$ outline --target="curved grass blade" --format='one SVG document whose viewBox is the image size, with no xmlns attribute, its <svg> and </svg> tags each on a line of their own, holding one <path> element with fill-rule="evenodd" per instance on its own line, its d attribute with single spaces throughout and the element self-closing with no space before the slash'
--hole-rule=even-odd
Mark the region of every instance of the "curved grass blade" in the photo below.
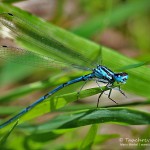
<svg viewBox="0 0 150 150">
<path fill-rule="evenodd" d="M 13 130 L 14 130 L 18 123 L 18 121 L 16 121 L 16 122 L 9 132 L 6 133 L 0 140 L 0 146 L 1 148 L 4 147 L 5 143 L 6 143 L 7 139 Z"/>
<path fill-rule="evenodd" d="M 16 119 L 20 119 L 19 120 L 18 124 L 20 124 L 28 120 L 35 118 L 44 114 L 50 112 L 54 111 L 63 107 L 69 103 L 75 101 L 77 98 L 77 94 L 78 93 L 74 92 L 73 93 L 61 95 L 62 96 L 54 96 L 47 98 L 47 100 L 40 103 L 27 112 L 18 116 L 12 119 L 11 117 L 11 121 L 9 120 L 8 120 L 2 125 L 1 123 L 0 127 L 2 128 L 1 130 L 5 129 L 7 130 Z M 80 92 L 80 98 L 84 98 L 92 95 L 100 93 L 101 89 L 97 88 L 95 88 L 86 90 Z M 103 90 L 109 90 L 105 87 L 103 87 Z M 96 108 L 96 105 L 95 106 Z"/>
<path fill-rule="evenodd" d="M 5 103 L 3 102 L 8 102 L 12 100 L 16 100 L 15 99 L 23 96 L 32 92 L 45 89 L 52 87 L 51 88 L 58 85 L 68 81 L 77 76 L 80 76 L 80 74 L 75 74 L 75 73 L 69 76 L 70 77 L 65 77 L 67 76 L 65 75 L 69 73 L 65 73 L 57 74 L 56 76 L 55 72 L 51 77 L 46 80 L 34 82 L 33 83 L 22 86 L 21 86 L 10 91 L 6 94 L 2 94 L 0 97 L 0 102 Z"/>
<path fill-rule="evenodd" d="M 100 125 L 94 124 L 93 124 L 89 130 L 89 131 L 86 136 L 83 140 L 81 144 L 80 149 L 85 150 L 91 150 L 92 144 L 93 144 L 97 133 L 98 127 Z"/>
<path fill-rule="evenodd" d="M 64 131 L 64 133 L 56 133 L 55 131 L 50 131 L 52 132 L 38 133 L 33 133 L 27 137 L 28 139 L 29 140 L 30 140 L 40 143 L 48 142 L 52 140 L 54 140 L 58 138 L 64 134 L 66 132 L 68 131 Z"/>
<path fill-rule="evenodd" d="M 116 108 L 102 108 L 86 110 L 80 110 L 80 112 L 76 112 L 67 114 L 60 115 L 56 117 L 44 124 L 38 125 L 35 127 L 24 125 L 18 127 L 21 128 L 25 131 L 33 132 L 35 131 L 36 133 L 52 131 L 58 129 L 68 129 L 75 128 L 88 125 L 102 123 L 115 123 L 123 125 L 149 125 L 150 123 L 150 113 L 140 111 L 127 108 L 123 107 L 120 107 Z"/>
<path fill-rule="evenodd" d="M 24 109 L 22 107 L 14 106 L 0 106 L 0 115 L 10 115 L 15 112 L 21 109 Z"/>
<path fill-rule="evenodd" d="M 3 4 L 0 7 L 1 8 L 0 12 L 5 11 L 10 11 L 17 15 L 19 18 L 23 18 L 29 22 L 33 24 L 36 24 L 39 28 L 39 25 L 42 32 L 46 26 L 50 30 L 47 30 L 47 34 L 49 34 L 57 40 L 63 43 L 69 47 L 69 48 L 73 46 L 76 51 L 82 54 L 84 53 L 89 60 L 98 54 L 100 47 L 100 46 L 95 43 L 82 38 L 75 35 L 71 33 L 52 25 L 43 21 L 36 17 L 25 12 L 24 11 L 9 5 Z M 149 84 L 146 84 L 150 82 L 149 73 L 150 75 L 150 70 L 148 67 L 142 66 L 137 68 L 128 70 L 129 77 L 128 84 L 126 84 L 123 88 L 128 91 L 145 97 L 150 97 L 149 92 L 150 94 Z M 109 48 L 103 47 L 103 65 L 104 65 L 113 70 L 117 70 L 123 66 L 127 66 L 127 65 L 139 63 L 139 62 L 121 55 L 113 50 Z M 26 48 L 24 49 L 35 50 L 39 48 L 35 47 L 37 46 L 32 44 L 32 40 L 27 42 L 23 40 L 21 41 L 20 41 L 16 39 L 16 41 L 20 44 Z M 30 33 L 25 33 L 29 34 L 30 37 Z M 77 61 L 80 63 L 80 60 Z M 84 65 L 86 65 L 85 62 Z"/>
<path fill-rule="evenodd" d="M 91 62 L 92 62 L 94 57 L 91 58 L 91 61 L 86 57 L 88 55 L 83 55 L 85 52 L 82 51 L 82 53 L 73 49 L 68 47 L 62 42 L 60 42 L 52 37 L 51 33 L 47 31 L 50 29 L 43 27 L 43 31 L 40 30 L 40 26 L 31 23 L 24 19 L 22 19 L 18 17 L 14 14 L 8 13 L 3 13 L 1 14 L 0 15 L 0 23 L 9 29 L 10 29 L 11 33 L 10 31 L 11 36 L 20 41 L 28 42 L 31 41 L 33 48 L 35 45 L 36 51 L 36 53 L 38 53 L 56 61 L 65 62 L 63 63 L 68 63 L 69 66 L 71 64 L 79 66 L 83 66 L 83 68 L 89 66 L 92 68 Z"/>
<path fill-rule="evenodd" d="M 133 64 L 119 68 L 118 71 L 122 71 L 136 68 L 143 66 L 148 65 L 150 64 L 150 61 L 145 61 L 147 62 L 141 62 L 134 64 Z"/>
<path fill-rule="evenodd" d="M 143 94 L 145 96 L 149 96 L 148 87 L 150 85 L 148 85 L 144 83 L 148 83 L 149 79 L 150 78 L 147 78 L 149 74 L 150 70 L 149 69 L 145 67 L 141 67 L 136 70 L 131 70 L 129 71 L 130 77 L 131 81 L 130 79 L 131 84 L 129 86 L 129 84 L 125 87 L 129 90 L 132 89 L 132 90 L 137 92 L 139 94 Z M 125 64 L 126 66 L 129 62 L 129 64 L 134 63 L 135 63 L 135 61 L 127 58 L 123 56 L 122 56 L 115 52 L 109 49 L 105 48 L 105 50 L 103 54 L 107 57 L 104 57 L 106 65 L 107 63 L 109 67 L 110 66 L 114 66 L 117 65 L 121 67 L 121 66 Z M 92 44 L 93 48 L 92 50 L 98 47 L 96 44 Z M 87 47 L 91 45 L 91 42 L 87 42 Z M 144 86 L 144 90 L 141 89 L 141 82 L 142 84 L 142 89 Z M 119 60 L 122 60 L 119 64 L 118 63 Z M 116 58 L 114 59 L 111 58 Z M 141 75 L 142 73 L 142 77 Z M 132 82 L 133 81 L 135 82 Z"/>
<path fill-rule="evenodd" d="M 29 76 L 33 74 L 32 73 L 36 70 L 38 69 L 34 67 L 32 67 L 32 68 L 27 65 L 23 65 L 18 63 L 13 63 L 9 61 L 3 61 L 1 58 L 0 56 L 0 65 L 2 61 L 3 66 L 2 64 L 1 66 L 0 73 L 0 87 L 2 87 L 9 84 L 9 85 L 12 84 L 13 84 L 22 80 L 23 79 L 24 79 Z M 3 94 L 2 92 L 1 97 Z"/>
</svg>

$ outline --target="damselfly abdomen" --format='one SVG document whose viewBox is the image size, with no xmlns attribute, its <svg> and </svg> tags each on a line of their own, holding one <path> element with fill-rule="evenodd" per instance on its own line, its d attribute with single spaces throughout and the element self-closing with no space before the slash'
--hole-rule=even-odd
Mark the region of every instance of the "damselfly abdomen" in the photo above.
<svg viewBox="0 0 150 150">
<path fill-rule="evenodd" d="M 43 65 L 49 66 L 44 62 L 48 61 L 49 63 L 56 62 L 62 64 L 69 65 L 80 69 L 87 70 L 91 70 L 91 73 L 88 74 L 69 81 L 60 85 L 40 98 L 32 104 L 27 107 L 15 116 L 6 122 L 1 125 L 0 124 L 0 128 L 2 128 L 13 121 L 17 119 L 23 115 L 37 105 L 58 91 L 67 86 L 81 81 L 87 81 L 93 79 L 98 83 L 100 82 L 105 83 L 107 87 L 109 90 L 108 98 L 114 102 L 117 103 L 112 99 L 110 97 L 111 93 L 113 84 L 116 82 L 125 84 L 127 79 L 128 79 L 128 74 L 124 72 L 116 73 L 112 71 L 106 67 L 100 64 L 95 69 L 87 67 L 93 64 L 87 57 L 68 47 L 63 43 L 60 42 L 55 39 L 50 35 L 41 33 L 39 28 L 35 27 L 32 27 L 34 26 L 27 21 L 26 21 L 10 13 L 2 13 L 4 14 L 0 14 L 0 23 L 9 29 L 12 33 L 14 37 L 18 39 L 19 38 L 22 40 L 27 41 L 29 37 L 30 38 L 35 38 L 35 42 L 38 38 L 41 39 L 41 44 L 39 44 L 39 49 L 44 49 L 46 54 L 50 53 L 51 57 L 46 55 L 44 56 L 38 54 L 33 52 L 30 52 L 26 50 L 18 48 L 17 49 L 12 47 L 6 46 L 1 46 L 0 48 L 0 52 L 1 58 L 7 59 L 8 58 L 8 56 L 11 61 L 15 61 L 13 59 L 18 56 L 27 56 L 26 59 L 19 59 L 24 63 L 30 63 L 30 59 L 34 58 L 36 65 L 41 64 L 42 58 L 44 61 Z M 97 104 L 97 108 L 99 104 L 99 100 L 104 91 L 102 91 L 99 96 Z M 78 62 L 72 58 L 77 58 L 82 60 Z M 119 86 L 119 90 L 125 97 L 125 95 Z M 31 37 L 30 37 L 25 33 L 30 33 Z M 26 27 L 26 30 L 23 29 L 23 27 Z M 32 44 L 34 45 L 36 42 Z M 41 45 L 44 44 L 44 46 Z"/>
</svg>

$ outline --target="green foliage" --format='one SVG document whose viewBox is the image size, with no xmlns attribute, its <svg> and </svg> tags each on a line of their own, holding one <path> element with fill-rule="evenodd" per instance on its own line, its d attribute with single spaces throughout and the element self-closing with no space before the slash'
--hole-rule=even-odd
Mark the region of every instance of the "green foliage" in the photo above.
<svg viewBox="0 0 150 150">
<path fill-rule="evenodd" d="M 83 141 L 80 147 L 80 149 L 84 150 L 88 150 L 92 148 L 91 147 L 95 139 L 97 133 L 98 127 L 98 125 L 97 124 L 93 124 L 90 129 L 87 135 Z"/>
<path fill-rule="evenodd" d="M 100 30 L 102 30 L 106 28 L 106 27 L 110 27 L 119 26 L 119 25 L 124 23 L 126 19 L 130 17 L 132 14 L 132 16 L 137 14 L 137 12 L 139 13 L 144 11 L 148 11 L 150 8 L 150 1 L 148 0 L 146 0 L 142 1 L 138 0 L 128 3 L 122 3 L 122 4 L 117 6 L 117 7 L 112 8 L 111 12 L 109 11 L 104 13 L 104 14 L 102 13 L 96 16 L 95 15 L 93 19 L 91 19 L 80 26 L 74 29 L 73 28 L 73 33 L 74 32 L 85 37 L 89 37 L 93 34 L 94 34 Z M 110 0 L 108 3 L 112 4 L 111 3 Z"/>
<path fill-rule="evenodd" d="M 9 136 L 16 126 L 17 126 L 18 122 L 16 122 L 13 126 L 10 131 L 5 134 L 0 140 L 0 146 L 1 148 L 5 146 L 4 145 L 6 144 L 6 141 Z"/>
<path fill-rule="evenodd" d="M 150 114 L 148 113 L 122 107 L 118 108 L 103 108 L 95 109 L 79 110 L 78 112 L 74 112 L 66 114 L 60 115 L 54 118 L 47 122 L 47 123 L 35 126 L 25 125 L 26 126 L 21 126 L 22 129 L 28 131 L 28 132 L 32 132 L 36 131 L 37 133 L 41 133 L 52 131 L 58 129 L 69 129 L 76 128 L 82 126 L 94 124 L 99 123 L 113 122 L 115 123 L 127 125 L 145 125 L 150 123 Z M 96 130 L 94 127 L 94 132 L 96 132 Z M 92 131 L 90 132 L 93 132 L 93 128 Z"/>
<path fill-rule="evenodd" d="M 102 54 L 103 64 L 117 71 L 119 70 L 128 72 L 129 78 L 126 85 L 122 86 L 124 90 L 132 94 L 136 94 L 138 96 L 142 96 L 148 101 L 133 103 L 121 104 L 115 107 L 101 108 L 96 109 L 96 104 L 80 106 L 76 105 L 69 105 L 77 100 L 77 92 L 72 92 L 79 88 L 83 83 L 76 84 L 62 90 L 38 105 L 29 111 L 24 115 L 20 116 L 18 120 L 15 120 L 0 130 L 1 143 L 5 143 L 5 147 L 8 148 L 22 149 L 23 145 L 27 149 L 38 149 L 44 146 L 46 150 L 49 140 L 54 149 L 91 149 L 94 145 L 101 144 L 112 138 L 117 138 L 119 135 L 108 134 L 110 135 L 97 135 L 98 127 L 98 123 L 109 123 L 123 125 L 150 125 L 150 114 L 147 112 L 140 111 L 136 108 L 137 104 L 141 106 L 144 104 L 149 106 L 150 90 L 149 86 L 150 80 L 149 76 L 150 70 L 146 65 L 149 64 L 149 60 L 147 60 L 140 62 L 122 55 L 110 48 L 102 46 Z M 145 13 L 150 8 L 150 4 L 148 0 L 140 1 L 129 2 L 110 9 L 114 3 L 109 4 L 107 3 L 104 13 L 97 13 L 100 4 L 105 4 L 105 2 L 93 1 L 94 2 L 88 1 L 80 2 L 80 4 L 85 6 L 84 8 L 89 13 L 91 10 L 93 18 L 73 29 L 70 30 L 79 35 L 77 35 L 44 21 L 39 18 L 32 15 L 11 5 L 0 3 L 0 13 L 9 12 L 19 17 L 14 20 L 6 15 L 4 18 L 14 24 L 17 32 L 12 34 L 14 41 L 21 47 L 42 55 L 45 57 L 52 57 L 59 61 L 66 62 L 66 60 L 69 62 L 73 60 L 82 66 L 85 60 L 89 60 L 86 66 L 90 66 L 92 61 L 95 59 L 100 50 L 101 46 L 82 37 L 90 37 L 96 33 L 110 27 L 117 27 L 123 25 L 130 16 L 140 13 Z M 5 102 L 15 101 L 19 98 L 23 98 L 25 95 L 30 94 L 34 91 L 40 91 L 44 89 L 48 89 L 50 90 L 59 85 L 72 79 L 85 74 L 88 73 L 75 70 L 63 72 L 54 67 L 49 67 L 50 74 L 44 70 L 42 76 L 47 76 L 46 80 L 41 80 L 22 86 L 16 87 L 5 94 L 0 94 L 0 101 L 2 105 L 0 108 L 0 115 L 7 115 L 22 109 L 22 107 L 5 106 Z M 36 69 L 32 69 L 22 65 L 18 65 L 14 63 L 7 63 L 0 71 L 0 82 L 1 86 L 17 83 L 20 83 L 25 77 L 34 76 L 38 78 L 38 74 L 36 73 Z M 96 88 L 89 88 L 89 89 L 81 91 L 79 98 L 85 98 L 100 93 L 102 89 Z M 56 115 L 51 120 L 39 124 L 30 121 L 47 113 L 50 113 Z M 91 124 L 91 127 L 87 133 L 82 139 L 75 136 L 76 130 L 80 130 L 82 126 L 86 126 Z M 61 43 L 74 50 L 74 55 L 68 59 L 69 52 L 68 49 L 62 48 Z M 62 137 L 66 139 L 58 144 L 56 140 Z M 59 41 L 61 45 L 54 43 L 53 38 Z M 8 121 L 7 116 L 5 119 L 1 119 L 1 123 Z M 81 54 L 82 58 L 78 60 L 77 53 Z M 58 4 L 62 8 L 64 3 L 62 2 Z M 105 87 L 102 87 L 103 90 L 109 90 Z M 24 22 L 18 19 L 21 18 L 26 21 Z M 27 61 L 33 61 L 29 57 Z M 17 141 L 19 147 L 15 147 Z M 18 135 L 20 137 L 18 142 L 17 139 Z M 89 10 L 89 6 L 94 9 Z M 47 67 L 47 63 L 44 63 L 45 67 Z M 14 138 L 9 139 L 9 135 Z M 58 17 L 62 14 L 59 12 Z M 59 20 L 57 17 L 54 21 Z M 11 131 L 15 128 L 15 132 Z M 71 136 L 75 137 L 75 141 Z M 136 107 L 133 110 L 132 106 Z M 6 143 L 10 143 L 7 146 Z"/>
</svg>

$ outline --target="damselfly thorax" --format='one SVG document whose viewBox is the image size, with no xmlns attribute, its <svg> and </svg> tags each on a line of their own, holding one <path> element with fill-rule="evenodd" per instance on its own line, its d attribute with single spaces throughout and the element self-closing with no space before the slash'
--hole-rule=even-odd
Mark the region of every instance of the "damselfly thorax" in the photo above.
<svg viewBox="0 0 150 150">
<path fill-rule="evenodd" d="M 27 42 L 28 39 L 33 39 L 34 43 L 30 43 L 39 50 L 43 49 L 45 55 L 43 56 L 37 53 L 33 52 L 23 49 L 6 46 L 5 45 L 0 47 L 0 57 L 4 59 L 10 58 L 10 61 L 14 61 L 14 58 L 19 57 L 19 63 L 27 63 L 28 65 L 32 65 L 33 59 L 35 64 L 36 65 L 51 66 L 53 62 L 57 62 L 59 66 L 61 64 L 62 64 L 75 67 L 80 69 L 85 70 L 91 71 L 91 73 L 76 78 L 60 85 L 55 88 L 46 94 L 30 105 L 24 109 L 19 113 L 15 116 L 1 125 L 0 124 L 0 128 L 2 128 L 10 123 L 15 120 L 19 118 L 34 107 L 58 91 L 67 86 L 81 81 L 85 81 L 85 83 L 90 80 L 93 79 L 98 83 L 100 82 L 105 83 L 109 91 L 108 98 L 114 102 L 117 103 L 112 99 L 110 98 L 111 92 L 113 88 L 113 84 L 116 82 L 125 84 L 127 79 L 128 79 L 128 74 L 124 72 L 116 73 L 112 71 L 106 67 L 100 64 L 101 65 L 94 65 L 97 66 L 95 69 L 91 68 L 91 63 L 93 60 L 90 61 L 89 57 L 88 57 L 81 52 L 77 51 L 56 40 L 54 37 L 46 32 L 50 29 L 48 28 L 44 30 L 46 31 L 40 32 L 40 28 L 38 28 L 38 26 L 32 24 L 26 20 L 25 20 L 10 13 L 2 13 L 4 14 L 0 14 L 0 23 L 9 29 L 13 34 L 14 38 Z M 99 104 L 99 100 L 101 96 L 104 92 L 102 89 L 98 99 L 97 106 L 97 108 Z M 124 92 L 120 89 L 120 85 L 118 90 L 125 96 Z M 37 45 L 38 39 L 40 39 L 39 43 Z M 98 58 L 102 56 L 98 55 Z M 79 95 L 80 91 L 79 91 L 77 95 Z M 27 56 L 25 57 L 20 57 L 22 56 Z M 78 59 L 79 61 L 76 60 Z"/>
</svg>

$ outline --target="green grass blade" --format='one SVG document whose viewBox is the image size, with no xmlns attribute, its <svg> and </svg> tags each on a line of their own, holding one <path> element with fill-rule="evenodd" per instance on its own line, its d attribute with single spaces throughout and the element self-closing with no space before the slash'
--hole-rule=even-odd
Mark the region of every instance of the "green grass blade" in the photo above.
<svg viewBox="0 0 150 150">
<path fill-rule="evenodd" d="M 10 63 L 10 62 L 6 64 L 5 64 L 1 70 L 0 73 L 0 85 L 1 87 L 5 85 L 10 84 L 16 83 L 16 81 L 19 81 L 30 75 L 32 75 L 30 74 L 34 71 L 34 67 L 31 71 L 31 67 L 30 69 L 28 66 L 16 64 L 14 63 Z"/>
<path fill-rule="evenodd" d="M 24 109 L 22 107 L 14 106 L 0 106 L 0 115 L 10 115 L 15 112 L 21 109 Z"/>
<path fill-rule="evenodd" d="M 32 109 L 23 115 L 22 114 L 19 118 L 18 124 L 22 123 L 28 120 L 30 120 L 37 117 L 49 112 L 51 112 L 55 110 L 59 109 L 63 107 L 69 103 L 75 101 L 77 98 L 77 94 L 78 93 L 74 92 L 73 93 L 61 95 L 62 96 L 58 96 L 47 98 L 47 100 L 37 105 Z M 85 97 L 93 95 L 99 93 L 101 90 L 98 88 L 94 88 L 92 89 L 81 91 L 80 96 L 80 98 L 85 98 Z M 7 131 L 11 125 L 15 120 L 13 120 L 13 121 L 3 128 L 2 130 L 6 128 Z M 103 89 L 107 90 L 106 89 L 105 86 Z"/>
<path fill-rule="evenodd" d="M 73 32 L 84 37 L 91 37 L 91 36 L 99 31 L 101 31 L 107 27 L 114 27 L 124 23 L 128 18 L 132 15 L 132 16 L 144 11 L 148 11 L 150 8 L 150 1 L 148 0 L 140 1 L 142 0 L 139 0 L 135 1 L 129 1 L 125 3 L 123 3 L 117 7 L 113 7 L 115 8 L 111 10 L 111 12 L 109 11 L 104 14 L 100 13 L 102 14 L 96 16 L 91 19 L 88 20 L 90 21 L 85 22 L 80 26 L 76 28 L 72 29 Z"/>
<path fill-rule="evenodd" d="M 81 144 L 80 149 L 85 150 L 90 150 L 92 146 L 92 144 L 93 144 L 97 133 L 98 127 L 98 126 L 99 125 L 96 124 L 92 125 L 90 129 L 89 130 L 89 131 L 86 136 L 83 140 Z"/>
<path fill-rule="evenodd" d="M 143 66 L 148 65 L 150 64 L 150 61 L 145 61 L 147 62 L 141 62 L 136 64 L 132 64 L 127 66 L 125 66 L 121 68 L 120 67 L 118 71 L 122 71 L 126 70 L 133 69 Z"/>
<path fill-rule="evenodd" d="M 27 137 L 29 139 L 27 140 L 32 140 L 33 141 L 42 143 L 47 142 L 51 141 L 49 140 L 54 140 L 58 138 L 64 134 L 62 133 L 57 133 L 54 131 L 50 131 L 52 132 L 39 133 L 35 134 L 37 133 L 32 133 L 31 135 Z"/>
<path fill-rule="evenodd" d="M 12 37 L 18 41 L 29 50 L 39 54 L 44 57 L 48 57 L 50 62 L 51 59 L 51 63 L 56 62 L 54 63 L 60 62 L 69 65 L 75 65 L 84 67 L 87 66 L 91 66 L 91 62 L 92 62 L 94 57 L 92 57 L 90 62 L 89 57 L 93 54 L 94 50 L 88 57 L 88 50 L 84 56 L 86 50 L 78 49 L 77 49 L 70 45 L 67 45 L 67 43 L 62 41 L 60 43 L 60 40 L 54 32 L 52 31 L 56 28 L 49 24 L 47 26 L 45 21 L 44 25 L 37 17 L 38 24 L 35 24 L 35 19 L 33 20 L 28 21 L 28 19 L 25 20 L 20 14 L 14 13 L 1 13 L 0 16 L 0 24 L 6 27 L 11 31 L 10 33 Z M 1 51 L 3 52 L 4 47 Z M 50 28 L 51 30 L 48 29 Z"/>
<path fill-rule="evenodd" d="M 66 31 L 42 21 L 40 19 L 30 15 L 14 7 L 5 4 L 1 4 L 3 5 L 0 5 L 1 10 L 0 11 L 7 11 L 12 12 L 18 16 L 27 20 L 33 24 L 34 24 L 38 23 L 41 27 L 41 32 L 39 33 L 44 32 L 45 27 L 46 25 L 49 30 L 51 36 L 55 38 L 69 47 L 73 47 L 78 51 L 82 51 L 82 52 L 86 50 L 87 54 L 85 52 L 86 57 L 87 57 L 91 58 L 98 51 L 100 46 L 95 43 L 92 42 L 84 39 Z M 143 66 L 141 67 L 128 70 L 129 78 L 129 79 L 127 83 L 124 87 L 124 89 L 133 93 L 147 97 L 150 97 L 150 88 L 149 90 L 150 77 L 149 79 L 150 69 L 147 67 Z M 21 123 L 34 118 L 51 111 L 65 106 L 67 103 L 76 100 L 76 93 L 72 93 L 72 95 L 70 94 L 64 96 L 51 99 L 51 101 L 46 101 L 37 106 L 21 118 L 20 117 L 19 123 Z M 118 66 L 114 69 L 117 69 L 123 66 L 134 64 L 138 63 L 138 62 L 134 60 L 121 55 L 111 49 L 104 47 L 103 48 L 103 55 L 104 65 L 109 66 L 107 67 L 113 68 L 114 66 Z M 18 43 L 20 42 L 23 46 L 32 50 L 36 50 L 36 45 L 40 44 L 41 46 L 40 38 L 35 41 L 27 44 L 26 40 L 21 39 L 20 41 L 18 38 Z M 96 89 L 94 92 L 92 88 L 83 96 L 80 98 L 90 96 L 92 92 L 96 94 L 100 92 L 100 89 Z M 25 32 L 27 37 L 31 36 L 30 32 Z M 42 49 L 43 54 L 45 53 L 44 49 Z M 42 37 L 40 36 L 36 33 L 37 37 Z M 22 26 L 22 31 L 24 28 L 24 26 Z M 32 41 L 36 39 L 32 38 Z M 45 46 L 43 44 L 42 48 Z M 36 36 L 32 36 L 30 37 L 35 37 Z M 33 47 L 30 45 L 33 44 Z"/>
<path fill-rule="evenodd" d="M 64 30 L 54 26 L 42 21 L 39 19 L 35 17 L 25 13 L 24 11 L 20 11 L 20 10 L 14 7 L 3 4 L 0 6 L 1 10 L 10 11 L 22 18 L 29 21 L 33 24 L 36 24 L 37 21 L 40 26 L 41 24 L 41 32 L 44 32 L 44 29 L 46 25 L 52 37 L 56 38 L 58 41 L 63 43 L 69 47 L 73 47 L 78 51 L 82 51 L 82 52 L 86 50 L 87 53 L 83 53 L 90 58 L 97 53 L 100 47 L 97 44 L 77 36 Z M 141 96 L 150 97 L 149 93 L 150 93 L 149 85 L 146 83 L 150 83 L 149 73 L 150 75 L 150 70 L 148 67 L 142 66 L 142 67 L 131 69 L 126 72 L 129 74 L 129 79 L 127 83 L 124 87 L 124 89 L 134 93 Z M 139 63 L 139 62 L 119 54 L 111 49 L 104 47 L 103 48 L 103 57 L 104 65 L 108 66 L 108 68 L 113 68 L 117 70 L 117 69 L 128 65 L 135 64 Z M 35 44 L 32 48 L 32 42 L 29 41 L 28 44 L 24 41 L 24 43 L 22 42 L 23 45 L 28 48 L 32 50 L 36 50 Z M 36 45 L 38 45 L 39 44 L 37 40 Z M 31 34 L 27 35 L 30 36 L 30 35 Z M 116 66 L 116 68 L 113 67 Z"/>
<path fill-rule="evenodd" d="M 25 0 L 1 0 L 1 2 L 6 3 L 12 3 L 24 1 Z"/>
<path fill-rule="evenodd" d="M 118 108 L 103 108 L 87 110 L 84 110 L 77 113 L 74 113 L 64 114 L 56 117 L 44 124 L 39 125 L 35 127 L 27 126 L 23 126 L 19 128 L 23 128 L 21 129 L 26 130 L 32 132 L 36 131 L 37 133 L 39 132 L 43 132 L 52 131 L 56 129 L 68 129 L 75 128 L 88 125 L 100 123 L 115 123 L 125 125 L 146 125 L 150 124 L 150 114 L 145 112 L 140 111 L 126 108 L 122 107 Z"/>
<path fill-rule="evenodd" d="M 31 93 L 35 91 L 46 89 L 49 89 L 53 87 L 61 84 L 68 81 L 81 75 L 83 74 L 75 73 L 72 75 L 66 76 L 70 73 L 64 73 L 54 74 L 56 73 L 52 74 L 51 72 L 51 77 L 46 80 L 42 81 L 33 82 L 33 83 L 22 86 L 19 87 L 12 90 L 11 90 L 5 94 L 0 95 L 0 102 L 2 103 L 12 101 L 27 94 Z"/>
<path fill-rule="evenodd" d="M 0 147 L 2 148 L 5 144 L 7 140 L 7 139 L 13 130 L 14 130 L 18 123 L 18 120 L 13 126 L 9 132 L 8 132 L 1 138 L 0 143 Z"/>
</svg>

